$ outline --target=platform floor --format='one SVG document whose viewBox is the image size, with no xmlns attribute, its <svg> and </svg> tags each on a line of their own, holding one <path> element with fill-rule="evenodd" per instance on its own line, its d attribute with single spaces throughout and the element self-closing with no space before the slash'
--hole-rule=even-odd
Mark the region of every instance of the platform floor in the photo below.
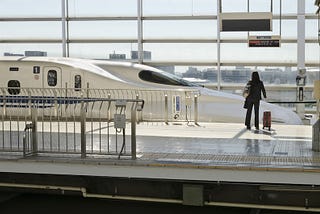
<svg viewBox="0 0 320 214">
<path fill-rule="evenodd" d="M 243 124 L 217 123 L 201 123 L 199 126 L 182 124 L 171 124 L 167 125 L 163 124 L 140 124 L 137 128 L 137 151 L 139 160 L 151 160 L 160 163 L 185 163 L 194 165 L 223 166 L 236 166 L 265 167 L 281 168 L 286 167 L 292 168 L 320 169 L 320 153 L 312 151 L 312 126 L 290 125 L 273 125 L 271 131 L 261 129 L 259 130 L 247 130 Z"/>
<path fill-rule="evenodd" d="M 203 193 L 207 194 L 206 205 L 223 206 L 242 206 L 264 208 L 279 209 L 319 211 L 320 175 L 320 152 L 312 152 L 312 126 L 300 125 L 286 125 L 274 124 L 271 131 L 259 130 L 247 130 L 243 124 L 217 123 L 202 123 L 198 125 L 181 123 L 167 125 L 163 123 L 141 123 L 136 126 L 137 136 L 137 159 L 133 160 L 128 156 L 122 156 L 119 160 L 117 156 L 88 154 L 86 158 L 81 158 L 79 153 L 72 155 L 68 154 L 40 153 L 35 156 L 23 157 L 21 153 L 16 155 L 0 153 L 0 171 L 1 177 L 0 187 L 48 189 L 47 183 L 52 184 L 52 188 L 60 190 L 64 188 L 87 193 L 95 197 L 126 199 L 138 196 L 138 200 L 173 200 L 177 203 L 183 203 L 183 198 L 178 201 L 175 196 L 186 190 L 178 188 L 186 184 L 192 184 L 204 189 Z M 57 186 L 56 179 L 60 179 L 60 185 Z M 124 192 L 124 181 L 127 188 Z M 127 137 L 129 145 L 130 136 Z M 129 133 L 129 124 L 127 128 Z"/>
<path fill-rule="evenodd" d="M 235 167 L 268 168 L 287 168 L 301 170 L 313 169 L 320 172 L 320 153 L 312 151 L 312 126 L 304 125 L 287 125 L 273 124 L 271 131 L 262 129 L 258 130 L 247 130 L 243 124 L 235 123 L 201 123 L 196 125 L 191 123 L 172 123 L 168 124 L 160 123 L 141 123 L 136 126 L 137 142 L 137 160 L 140 164 L 147 163 L 173 165 L 182 165 L 190 167 L 205 166 Z M 117 158 L 92 155 L 85 159 L 89 161 L 113 161 L 118 162 Z M 21 158 L 21 155 L 15 156 L 9 153 L 0 153 L 0 158 L 5 159 L 12 159 Z M 49 154 L 44 156 L 40 155 L 33 158 L 42 159 L 54 159 L 55 155 Z M 65 156 L 70 160 L 77 160 L 79 156 Z M 127 135 L 127 142 L 130 142 L 130 136 Z M 130 131 L 130 124 L 126 127 Z"/>
<path fill-rule="evenodd" d="M 269 183 L 304 184 L 320 185 L 320 153 L 312 151 L 312 126 L 302 125 L 287 125 L 273 124 L 271 131 L 263 130 L 247 130 L 243 124 L 229 123 L 202 123 L 198 125 L 182 123 L 171 124 L 167 125 L 163 123 L 141 123 L 136 126 L 137 136 L 137 159 L 133 160 L 126 156 L 122 156 L 119 160 L 117 156 L 103 155 L 92 155 L 88 154 L 86 158 L 81 158 L 79 154 L 72 155 L 62 154 L 41 153 L 36 156 L 24 157 L 20 153 L 16 155 L 5 153 L 0 153 L 0 172 L 82 175 L 116 177 L 125 177 L 151 179 L 166 179 L 239 182 Z M 127 136 L 128 140 L 128 145 L 131 137 Z M 130 130 L 129 124 L 126 129 Z"/>
</svg>

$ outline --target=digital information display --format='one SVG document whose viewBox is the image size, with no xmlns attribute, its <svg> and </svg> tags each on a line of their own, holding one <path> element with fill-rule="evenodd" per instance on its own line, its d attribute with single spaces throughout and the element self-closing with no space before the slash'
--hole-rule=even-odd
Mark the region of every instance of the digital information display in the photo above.
<svg viewBox="0 0 320 214">
<path fill-rule="evenodd" d="M 271 31 L 271 27 L 270 20 L 268 19 L 259 19 L 255 20 L 245 19 L 241 19 L 237 20 L 222 20 L 221 32 L 222 31 L 266 31 Z"/>
<path fill-rule="evenodd" d="M 220 13 L 218 14 L 220 19 L 220 31 L 226 32 L 243 31 L 272 31 L 272 20 L 273 14 L 270 12 L 234 12 L 232 13 Z"/>
<path fill-rule="evenodd" d="M 280 47 L 280 37 L 278 36 L 250 36 L 248 40 L 248 46 L 251 47 Z"/>
</svg>

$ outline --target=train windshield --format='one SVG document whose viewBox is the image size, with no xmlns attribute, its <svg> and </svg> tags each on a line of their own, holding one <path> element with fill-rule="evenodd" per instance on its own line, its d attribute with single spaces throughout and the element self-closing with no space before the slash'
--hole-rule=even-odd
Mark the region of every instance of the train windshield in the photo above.
<svg viewBox="0 0 320 214">
<path fill-rule="evenodd" d="M 171 85 L 178 86 L 186 86 L 193 87 L 198 86 L 176 76 L 169 73 L 163 72 L 163 73 L 151 71 L 149 70 L 141 70 L 139 74 L 139 78 L 145 81 L 161 84 Z"/>
</svg>

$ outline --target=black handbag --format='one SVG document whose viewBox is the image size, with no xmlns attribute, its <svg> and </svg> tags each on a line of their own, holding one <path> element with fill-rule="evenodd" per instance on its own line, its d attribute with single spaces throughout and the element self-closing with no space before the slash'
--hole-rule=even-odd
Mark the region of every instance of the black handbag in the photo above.
<svg viewBox="0 0 320 214">
<path fill-rule="evenodd" d="M 244 88 L 243 93 L 243 97 L 246 98 L 249 96 L 251 87 L 251 82 L 249 81 Z"/>
<path fill-rule="evenodd" d="M 247 99 L 245 99 L 243 108 L 246 109 L 248 108 L 248 103 Z"/>
</svg>

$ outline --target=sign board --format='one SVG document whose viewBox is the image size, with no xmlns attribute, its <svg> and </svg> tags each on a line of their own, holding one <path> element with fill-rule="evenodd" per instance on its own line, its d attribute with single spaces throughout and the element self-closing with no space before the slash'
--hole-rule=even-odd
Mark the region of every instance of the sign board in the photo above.
<svg viewBox="0 0 320 214">
<path fill-rule="evenodd" d="M 220 20 L 220 31 L 227 31 L 231 32 L 236 31 L 272 31 L 272 13 L 270 12 L 236 12 L 234 13 L 221 13 L 219 14 Z"/>
<path fill-rule="evenodd" d="M 248 46 L 251 47 L 280 47 L 280 36 L 249 36 L 248 41 Z"/>
</svg>

